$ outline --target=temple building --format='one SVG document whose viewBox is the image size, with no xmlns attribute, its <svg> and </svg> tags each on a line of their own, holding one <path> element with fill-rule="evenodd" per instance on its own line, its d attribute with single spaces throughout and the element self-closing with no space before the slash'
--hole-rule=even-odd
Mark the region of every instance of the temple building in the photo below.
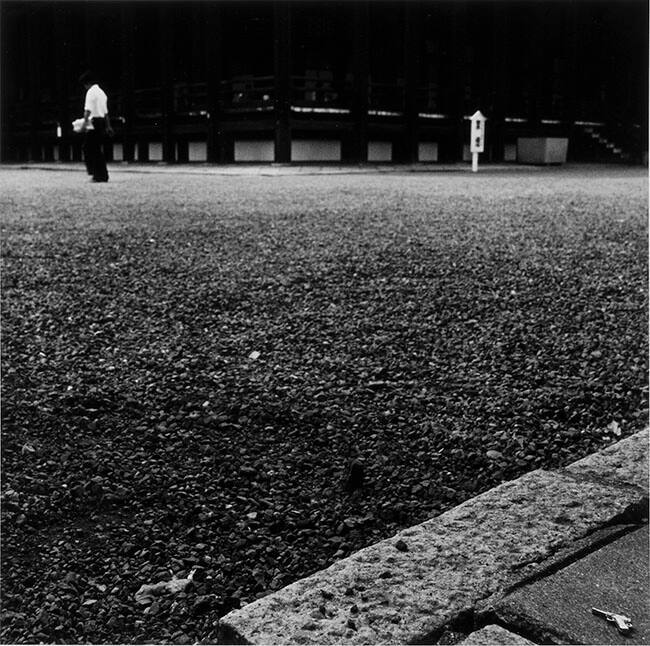
<svg viewBox="0 0 650 646">
<path fill-rule="evenodd" d="M 498 162 L 516 161 L 519 137 L 567 137 L 569 160 L 647 163 L 648 133 L 648 3 L 644 0 L 372 0 L 160 1 L 3 1 L 0 5 L 2 54 L 1 159 L 5 162 L 82 160 L 82 137 L 72 132 L 71 122 L 82 115 L 84 91 L 77 79 L 84 70 L 93 70 L 107 94 L 115 134 L 105 148 L 112 161 L 187 163 L 277 162 L 408 163 L 458 162 L 469 159 L 469 117 L 478 109 L 487 117 L 484 160 Z"/>
</svg>

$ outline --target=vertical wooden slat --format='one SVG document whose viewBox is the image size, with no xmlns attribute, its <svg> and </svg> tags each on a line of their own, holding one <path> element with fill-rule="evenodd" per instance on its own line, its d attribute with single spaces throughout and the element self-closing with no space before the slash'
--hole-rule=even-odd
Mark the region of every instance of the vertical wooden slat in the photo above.
<svg viewBox="0 0 650 646">
<path fill-rule="evenodd" d="M 97 28 L 97 8 L 93 4 L 89 2 L 84 4 L 83 18 L 85 27 L 84 32 L 84 48 L 86 59 L 86 68 L 91 70 L 95 73 L 98 73 L 97 66 L 97 36 L 96 32 Z"/>
<path fill-rule="evenodd" d="M 505 141 L 504 137 L 506 109 L 509 104 L 509 94 L 510 90 L 508 62 L 509 58 L 508 44 L 509 40 L 509 18 L 508 9 L 501 2 L 493 2 L 490 7 L 492 16 L 491 47 L 493 54 L 490 69 L 491 83 L 493 91 L 487 116 L 489 120 L 486 125 L 486 141 L 491 143 L 490 148 L 492 159 L 502 161 L 505 153 Z"/>
<path fill-rule="evenodd" d="M 0 95 L 0 131 L 4 134 L 0 139 L 0 162 L 16 161 L 16 128 L 15 117 L 16 89 L 17 71 L 14 66 L 2 65 L 0 69 L 0 87 L 4 89 Z M 14 12 L 9 12 L 6 7 L 0 7 L 1 14 L 0 19 L 0 42 L 4 43 L 5 51 L 16 51 L 15 39 L 18 31 Z"/>
<path fill-rule="evenodd" d="M 463 118 L 465 110 L 465 90 L 467 57 L 466 52 L 466 28 L 467 14 L 465 3 L 456 1 L 451 8 L 450 24 L 451 52 L 451 58 L 449 65 L 451 93 L 449 110 L 451 114 L 452 126 L 450 148 L 447 153 L 448 161 L 462 161 L 464 141 L 469 137 L 466 132 L 468 127 Z"/>
<path fill-rule="evenodd" d="M 29 146 L 29 158 L 34 161 L 41 161 L 42 157 L 41 143 L 39 139 L 40 119 L 40 63 L 41 53 L 39 47 L 40 38 L 39 37 L 41 14 L 38 7 L 29 7 L 27 15 L 27 32 L 26 37 L 27 45 L 29 77 L 28 84 L 30 115 Z"/>
<path fill-rule="evenodd" d="M 650 93 L 650 80 L 648 72 L 646 55 L 648 51 L 649 25 L 649 8 L 648 3 L 640 3 L 636 8 L 638 19 L 637 23 L 643 26 L 640 32 L 642 45 L 639 49 L 644 52 L 644 56 L 639 58 L 637 63 L 639 71 L 637 78 L 640 78 L 639 89 L 639 99 L 633 102 L 636 114 L 628 113 L 628 119 L 633 122 L 637 122 L 641 126 L 639 130 L 633 130 L 638 134 L 632 138 L 639 142 L 633 144 L 635 148 L 639 145 L 639 158 L 635 161 L 643 163 L 647 168 L 648 162 L 649 124 L 648 113 Z"/>
<path fill-rule="evenodd" d="M 209 3 L 206 8 L 205 33 L 206 80 L 207 84 L 207 108 L 209 115 L 207 123 L 208 130 L 207 137 L 207 162 L 216 163 L 224 162 L 225 158 L 221 122 L 222 118 L 221 111 L 220 91 L 223 74 L 222 21 L 222 11 L 219 5 L 215 3 Z"/>
<path fill-rule="evenodd" d="M 544 32 L 546 23 L 543 4 L 537 0 L 530 8 L 530 20 L 531 30 L 528 40 L 528 49 L 526 53 L 529 67 L 525 84 L 529 98 L 527 118 L 530 129 L 534 132 L 538 132 L 541 126 L 543 95 L 545 90 L 543 69 L 544 57 Z"/>
<path fill-rule="evenodd" d="M 405 103 L 405 145 L 403 153 L 403 162 L 412 163 L 418 160 L 418 99 L 417 94 L 420 75 L 420 53 L 422 32 L 421 28 L 421 4 L 415 0 L 410 0 L 404 3 L 404 41 L 403 45 L 404 55 Z"/>
<path fill-rule="evenodd" d="M 353 137 L 353 156 L 358 163 L 368 162 L 368 123 L 370 59 L 370 20 L 368 0 L 358 0 L 354 5 L 354 20 L 353 85 L 352 116 L 355 129 Z"/>
<path fill-rule="evenodd" d="M 122 129 L 123 161 L 133 162 L 135 158 L 135 145 L 133 134 L 135 116 L 134 93 L 134 78 L 135 58 L 134 49 L 135 27 L 134 8 L 131 3 L 122 3 L 121 8 L 121 73 L 122 115 L 116 115 L 123 117 Z"/>
<path fill-rule="evenodd" d="M 161 127 L 163 161 L 170 163 L 175 161 L 174 139 L 172 130 L 174 117 L 173 110 L 173 44 L 172 18 L 171 13 L 173 5 L 163 2 L 159 8 L 161 79 L 160 85 L 162 114 Z"/>
<path fill-rule="evenodd" d="M 68 10 L 64 5 L 54 5 L 54 35 L 55 75 L 55 88 L 57 107 L 57 119 L 63 135 L 56 142 L 59 147 L 59 159 L 63 161 L 70 161 L 70 146 L 69 135 L 72 118 L 69 108 L 70 84 L 71 73 L 70 66 L 70 53 L 69 48 L 70 44 Z"/>
<path fill-rule="evenodd" d="M 290 2 L 286 0 L 275 0 L 274 5 L 274 66 L 275 88 L 274 106 L 275 110 L 275 138 L 274 157 L 276 162 L 286 163 L 291 161 L 290 98 L 291 50 L 291 29 Z"/>
</svg>

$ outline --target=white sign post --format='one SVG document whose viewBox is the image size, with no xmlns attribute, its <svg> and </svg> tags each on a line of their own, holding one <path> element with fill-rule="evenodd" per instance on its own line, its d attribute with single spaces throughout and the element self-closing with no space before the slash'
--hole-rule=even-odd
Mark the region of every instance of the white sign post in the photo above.
<svg viewBox="0 0 650 646">
<path fill-rule="evenodd" d="M 486 119 L 478 109 L 470 119 L 470 123 L 471 127 L 470 132 L 470 151 L 472 154 L 472 172 L 477 172 L 478 168 L 478 154 L 484 151 L 485 127 L 485 123 Z"/>
</svg>

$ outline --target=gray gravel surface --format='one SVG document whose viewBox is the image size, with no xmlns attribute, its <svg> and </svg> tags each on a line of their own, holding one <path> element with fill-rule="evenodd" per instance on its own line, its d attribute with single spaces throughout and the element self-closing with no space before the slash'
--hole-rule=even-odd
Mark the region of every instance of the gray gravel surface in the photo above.
<svg viewBox="0 0 650 646">
<path fill-rule="evenodd" d="M 0 211 L 2 215 L 2 643 L 185 642 L 214 640 L 216 619 L 230 609 L 324 567 L 347 554 L 534 468 L 562 466 L 641 428 L 647 416 L 647 175 L 643 169 L 606 168 L 517 172 L 238 176 L 113 173 L 109 184 L 90 184 L 80 172 L 0 169 Z M 135 596 L 141 586 L 190 576 L 193 582 L 144 600 Z"/>
</svg>

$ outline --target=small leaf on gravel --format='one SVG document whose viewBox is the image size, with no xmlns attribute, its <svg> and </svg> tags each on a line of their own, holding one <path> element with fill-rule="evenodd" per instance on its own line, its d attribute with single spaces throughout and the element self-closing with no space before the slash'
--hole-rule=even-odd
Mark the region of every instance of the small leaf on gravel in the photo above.
<svg viewBox="0 0 650 646">
<path fill-rule="evenodd" d="M 621 431 L 620 425 L 616 421 L 612 421 L 611 423 L 607 425 L 607 431 L 608 431 L 617 437 L 620 437 L 622 432 Z"/>
<path fill-rule="evenodd" d="M 192 578 L 172 578 L 170 581 L 153 584 L 143 584 L 135 594 L 135 599 L 138 604 L 143 605 L 151 603 L 155 597 L 168 593 L 176 593 L 183 592 L 192 581 Z"/>
</svg>

